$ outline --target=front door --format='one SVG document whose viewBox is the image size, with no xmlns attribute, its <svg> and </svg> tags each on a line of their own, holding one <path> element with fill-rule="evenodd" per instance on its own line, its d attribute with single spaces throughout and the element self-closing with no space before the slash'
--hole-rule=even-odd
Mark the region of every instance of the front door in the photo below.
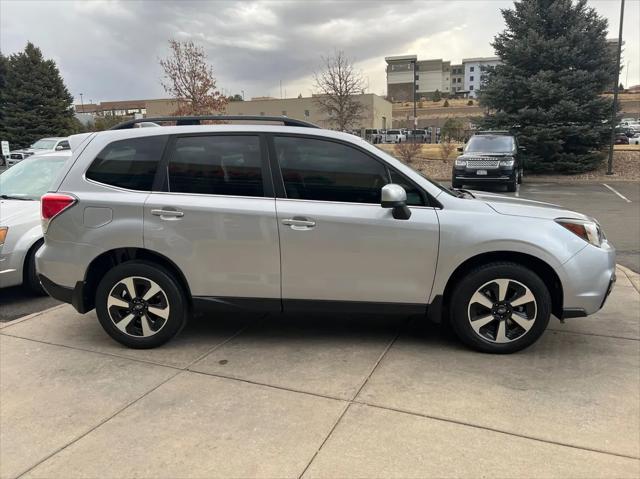
<svg viewBox="0 0 640 479">
<path fill-rule="evenodd" d="M 435 272 L 439 233 L 436 213 L 426 202 L 426 195 L 380 160 L 350 145 L 330 140 L 297 136 L 275 136 L 273 140 L 273 150 L 280 166 L 286 198 L 277 198 L 276 204 L 281 250 L 282 276 L 282 293 L 285 310 L 305 306 L 305 302 L 318 301 L 317 306 L 343 305 L 348 310 L 347 300 L 352 306 L 378 304 L 381 309 L 386 302 L 393 306 L 414 305 L 417 311 L 423 311 L 429 296 Z M 408 200 L 412 213 L 409 220 L 394 220 L 391 210 L 380 207 L 381 188 L 392 180 L 408 189 Z"/>
<path fill-rule="evenodd" d="M 153 192 L 146 201 L 144 216 L 144 244 L 146 248 L 161 253 L 178 266 L 184 274 L 194 297 L 212 304 L 238 306 L 252 305 L 260 309 L 280 309 L 280 262 L 278 234 L 275 210 L 275 201 L 270 192 L 271 179 L 263 160 L 261 138 L 256 135 L 181 135 L 170 140 L 166 168 L 167 176 L 163 192 Z"/>
</svg>

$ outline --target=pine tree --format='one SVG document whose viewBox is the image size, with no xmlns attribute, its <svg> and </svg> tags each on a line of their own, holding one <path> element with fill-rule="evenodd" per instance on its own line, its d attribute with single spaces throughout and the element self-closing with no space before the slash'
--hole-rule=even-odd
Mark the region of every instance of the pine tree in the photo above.
<svg viewBox="0 0 640 479">
<path fill-rule="evenodd" d="M 513 9 L 502 10 L 507 29 L 495 37 L 492 45 L 503 63 L 491 71 L 480 95 L 480 104 L 490 109 L 482 123 L 484 128 L 508 129 L 517 133 L 520 144 L 526 148 L 526 167 L 532 171 L 547 172 L 577 173 L 597 168 L 603 160 L 603 149 L 607 142 L 610 131 L 609 118 L 613 103 L 601 94 L 611 88 L 616 66 L 606 46 L 607 22 L 582 0 L 521 0 L 515 2 Z"/>
<path fill-rule="evenodd" d="M 10 55 L 6 60 L 6 84 L 2 89 L 2 113 L 0 123 L 0 139 L 9 141 L 12 149 L 28 146 L 38 139 L 47 136 L 64 136 L 73 132 L 73 98 L 67 89 L 53 60 L 45 60 L 40 49 L 29 42 L 23 52 Z"/>
</svg>

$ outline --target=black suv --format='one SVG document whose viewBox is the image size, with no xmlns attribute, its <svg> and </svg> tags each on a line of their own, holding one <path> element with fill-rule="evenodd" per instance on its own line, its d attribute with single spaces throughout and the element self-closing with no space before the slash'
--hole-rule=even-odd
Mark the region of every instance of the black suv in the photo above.
<svg viewBox="0 0 640 479">
<path fill-rule="evenodd" d="M 496 183 L 505 183 L 508 191 L 512 192 L 516 191 L 517 185 L 522 182 L 523 170 L 523 165 L 518 153 L 520 149 L 515 137 L 507 132 L 488 131 L 475 133 L 464 147 L 457 150 L 464 153 L 454 161 L 452 176 L 452 188 L 460 188 L 467 184 Z"/>
</svg>

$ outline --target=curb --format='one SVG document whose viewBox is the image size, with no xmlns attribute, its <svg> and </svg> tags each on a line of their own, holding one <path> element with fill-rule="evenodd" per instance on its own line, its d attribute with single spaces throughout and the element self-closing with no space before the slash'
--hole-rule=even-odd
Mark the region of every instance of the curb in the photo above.
<svg viewBox="0 0 640 479">
<path fill-rule="evenodd" d="M 616 267 L 620 269 L 627 277 L 634 287 L 639 294 L 640 292 L 640 274 L 635 272 L 627 267 L 617 264 Z"/>
</svg>

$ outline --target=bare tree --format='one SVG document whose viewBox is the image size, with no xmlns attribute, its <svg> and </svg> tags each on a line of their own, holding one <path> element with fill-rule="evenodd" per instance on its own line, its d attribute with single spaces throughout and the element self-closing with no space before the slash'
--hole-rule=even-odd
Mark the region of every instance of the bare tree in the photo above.
<svg viewBox="0 0 640 479">
<path fill-rule="evenodd" d="M 177 115 L 196 115 L 211 114 L 217 112 L 224 112 L 227 100 L 216 88 L 216 80 L 214 76 L 212 66 L 208 64 L 206 53 L 202 47 L 197 45 L 193 41 L 181 42 L 171 39 L 169 43 L 171 53 L 168 58 L 158 60 L 164 71 L 164 76 L 161 83 L 167 93 L 178 100 L 181 105 L 176 112 Z"/>
<path fill-rule="evenodd" d="M 394 145 L 394 149 L 395 155 L 405 163 L 410 165 L 416 157 L 422 152 L 422 144 L 415 142 L 405 142 L 403 143 L 398 143 Z"/>
<path fill-rule="evenodd" d="M 365 82 L 360 73 L 356 71 L 353 64 L 345 55 L 343 51 L 336 51 L 333 56 L 323 57 L 323 70 L 314 74 L 315 87 L 318 93 L 314 99 L 320 109 L 326 113 L 339 130 L 346 130 L 353 126 L 356 121 L 360 119 L 365 107 L 356 96 L 361 95 L 364 91 Z"/>
<path fill-rule="evenodd" d="M 440 144 L 440 151 L 442 160 L 444 161 L 448 159 L 456 148 L 455 144 L 451 142 L 451 138 L 447 137 L 442 137 Z"/>
</svg>

